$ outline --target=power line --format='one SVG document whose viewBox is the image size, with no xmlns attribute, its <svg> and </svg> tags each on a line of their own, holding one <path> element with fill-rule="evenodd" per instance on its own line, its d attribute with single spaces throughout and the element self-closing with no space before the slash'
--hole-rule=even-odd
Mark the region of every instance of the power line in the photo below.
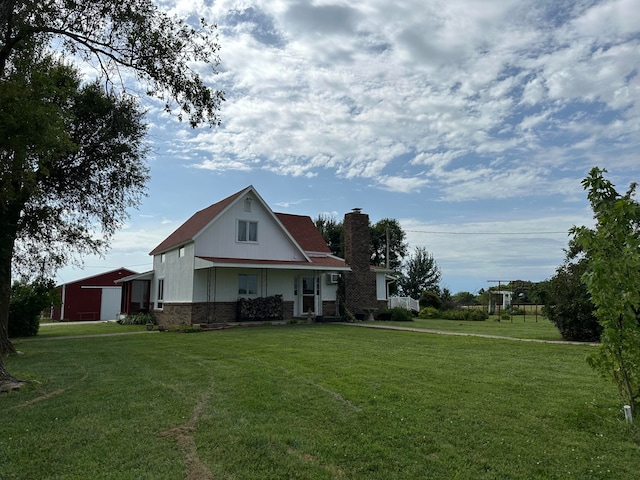
<svg viewBox="0 0 640 480">
<path fill-rule="evenodd" d="M 546 231 L 524 232 L 457 232 L 435 231 L 413 230 L 405 230 L 405 232 L 416 233 L 432 234 L 443 235 L 494 235 L 492 236 L 501 235 L 538 235 L 561 234 L 568 234 L 568 231 Z"/>
<path fill-rule="evenodd" d="M 150 265 L 151 261 L 146 263 L 131 265 L 120 265 L 116 266 L 100 265 L 83 265 L 77 269 L 81 270 L 87 268 L 110 268 L 114 269 L 121 268 L 128 268 L 140 266 Z"/>
</svg>

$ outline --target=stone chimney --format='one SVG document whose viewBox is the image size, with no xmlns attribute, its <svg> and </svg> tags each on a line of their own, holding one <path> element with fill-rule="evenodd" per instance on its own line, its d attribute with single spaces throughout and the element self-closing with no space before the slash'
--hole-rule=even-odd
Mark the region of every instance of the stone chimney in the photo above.
<svg viewBox="0 0 640 480">
<path fill-rule="evenodd" d="M 368 215 L 361 213 L 361 208 L 356 208 L 344 216 L 344 224 L 345 260 L 351 269 L 350 273 L 345 271 L 344 281 L 345 287 L 345 305 L 355 316 L 362 317 L 368 313 L 367 309 L 377 308 L 376 281 L 375 273 L 370 268 L 370 232 Z"/>
</svg>

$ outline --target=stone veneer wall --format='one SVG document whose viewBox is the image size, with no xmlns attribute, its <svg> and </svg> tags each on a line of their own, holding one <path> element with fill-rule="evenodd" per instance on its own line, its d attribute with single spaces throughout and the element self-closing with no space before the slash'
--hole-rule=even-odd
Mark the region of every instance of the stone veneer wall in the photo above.
<svg viewBox="0 0 640 480">
<path fill-rule="evenodd" d="M 153 310 L 152 313 L 156 319 L 156 323 L 160 325 L 170 325 L 191 324 L 191 310 L 189 304 L 173 304 L 164 302 L 162 310 Z"/>
</svg>

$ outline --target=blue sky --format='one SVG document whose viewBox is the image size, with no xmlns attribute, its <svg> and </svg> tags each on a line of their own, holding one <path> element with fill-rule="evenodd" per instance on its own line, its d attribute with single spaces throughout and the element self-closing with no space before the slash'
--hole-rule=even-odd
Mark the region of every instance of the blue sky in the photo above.
<svg viewBox="0 0 640 480">
<path fill-rule="evenodd" d="M 339 218 L 357 206 L 375 222 L 386 217 L 398 219 L 406 232 L 410 249 L 421 246 L 432 252 L 443 273 L 442 287 L 473 292 L 490 285 L 487 280 L 542 280 L 550 277 L 563 259 L 570 226 L 592 224 L 590 210 L 580 183 L 593 165 L 608 169 L 610 178 L 622 192 L 640 176 L 640 0 L 585 1 L 457 0 L 436 1 L 308 1 L 164 0 L 162 6 L 185 18 L 203 17 L 218 25 L 221 45 L 219 75 L 205 75 L 210 84 L 226 92 L 221 128 L 193 130 L 162 113 L 162 106 L 145 99 L 153 151 L 149 158 L 151 173 L 148 196 L 113 242 L 105 258 L 86 257 L 83 270 L 73 266 L 60 270 L 57 280 L 62 283 L 123 266 L 142 272 L 151 269 L 150 251 L 194 212 L 252 184 L 275 211 L 315 216 L 326 214 Z"/>
</svg>

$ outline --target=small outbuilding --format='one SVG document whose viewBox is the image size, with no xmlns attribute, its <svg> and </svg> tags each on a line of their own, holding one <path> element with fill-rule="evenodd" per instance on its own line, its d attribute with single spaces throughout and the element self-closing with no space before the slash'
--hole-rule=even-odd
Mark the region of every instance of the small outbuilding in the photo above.
<svg viewBox="0 0 640 480">
<path fill-rule="evenodd" d="M 496 290 L 498 291 L 491 291 L 488 313 L 490 314 L 494 314 L 496 309 L 496 304 L 501 301 L 503 310 L 510 308 L 512 303 L 513 291 Z"/>
<path fill-rule="evenodd" d="M 95 321 L 116 319 L 121 309 L 121 296 L 122 288 L 120 284 L 115 284 L 118 280 L 138 273 L 123 267 L 115 270 L 85 278 L 58 286 L 60 305 L 52 310 L 52 320 L 61 321 Z"/>
</svg>

